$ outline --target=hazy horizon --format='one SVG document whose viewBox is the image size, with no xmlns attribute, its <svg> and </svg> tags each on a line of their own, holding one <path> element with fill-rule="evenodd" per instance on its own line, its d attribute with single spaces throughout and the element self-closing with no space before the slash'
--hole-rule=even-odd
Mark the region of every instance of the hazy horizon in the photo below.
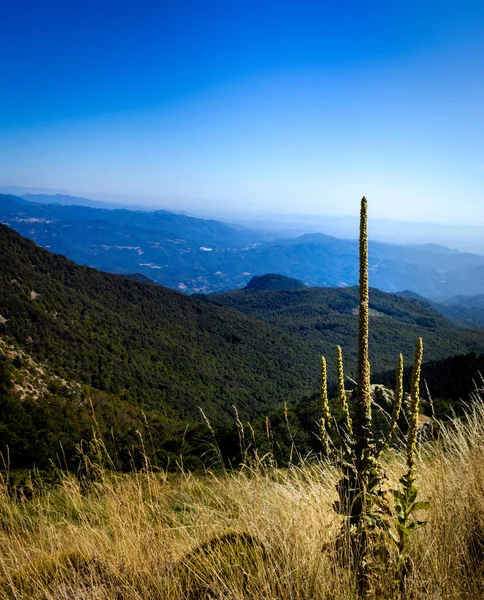
<svg viewBox="0 0 484 600">
<path fill-rule="evenodd" d="M 161 200 L 151 199 L 153 203 L 143 202 L 143 196 L 118 194 L 108 192 L 92 193 L 85 193 L 79 190 L 37 187 L 26 187 L 15 185 L 0 185 L 0 194 L 8 194 L 20 196 L 37 195 L 54 196 L 69 196 L 106 204 L 106 208 L 110 209 L 115 206 L 144 210 L 164 210 L 188 214 L 202 218 L 231 219 L 235 221 L 257 221 L 272 220 L 290 223 L 294 218 L 298 222 L 312 222 L 305 219 L 353 219 L 358 223 L 358 213 L 361 197 L 351 201 L 355 210 L 337 213 L 337 207 L 334 213 L 296 212 L 297 205 L 287 206 L 287 210 L 260 206 L 246 206 L 238 204 L 213 205 L 197 202 L 185 204 L 179 201 Z M 468 222 L 457 223 L 453 222 L 441 222 L 433 220 L 414 220 L 410 214 L 408 219 L 370 216 L 371 220 L 382 223 L 400 223 L 404 225 L 424 225 L 442 227 L 457 227 L 484 228 L 484 223 L 477 223 L 470 217 Z M 371 210 L 371 198 L 367 197 Z"/>
<path fill-rule="evenodd" d="M 21 0 L 5 6 L 0 48 L 6 58 L 0 65 L 0 76 L 6 92 L 0 98 L 0 185 L 50 189 L 106 201 L 193 212 L 216 211 L 317 216 L 355 215 L 362 194 L 369 198 L 372 218 L 411 222 L 484 225 L 484 80 L 482 68 L 484 52 L 484 5 L 480 2 L 367 2 L 322 3 L 318 1 L 228 3 L 216 0 L 207 6 L 191 2 L 172 3 L 92 0 L 79 4 L 47 1 L 39 5 Z"/>
<path fill-rule="evenodd" d="M 76 195 L 67 194 L 65 190 L 60 191 L 42 188 L 23 188 L 16 186 L 0 186 L 0 193 L 22 196 L 31 201 L 36 201 L 35 196 L 52 197 L 53 203 L 74 204 L 76 198 L 88 201 L 85 205 L 95 208 L 115 209 L 122 208 L 147 211 L 156 209 L 169 210 L 198 218 L 219 220 L 231 224 L 235 224 L 263 232 L 272 232 L 279 237 L 297 237 L 310 233 L 322 233 L 340 238 L 355 239 L 359 236 L 359 215 L 311 215 L 270 212 L 249 212 L 243 209 L 237 210 L 231 206 L 216 210 L 199 206 L 194 210 L 183 210 L 176 207 L 172 208 L 165 206 L 153 207 L 113 201 L 100 200 L 94 197 L 89 198 Z M 381 219 L 369 216 L 369 235 L 371 240 L 396 244 L 436 244 L 464 252 L 470 252 L 484 255 L 484 225 L 471 224 L 464 225 L 456 224 L 442 224 Z"/>
</svg>

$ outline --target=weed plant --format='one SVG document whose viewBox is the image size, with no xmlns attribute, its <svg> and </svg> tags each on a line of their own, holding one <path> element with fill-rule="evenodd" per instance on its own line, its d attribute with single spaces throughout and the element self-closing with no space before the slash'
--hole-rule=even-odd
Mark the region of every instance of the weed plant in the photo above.
<svg viewBox="0 0 484 600">
<path fill-rule="evenodd" d="M 358 348 L 358 366 L 356 386 L 350 407 L 346 394 L 342 350 L 338 345 L 336 362 L 339 399 L 344 417 L 341 447 L 336 449 L 336 461 L 342 474 L 336 487 L 339 498 L 334 505 L 334 510 L 344 518 L 341 532 L 337 539 L 337 549 L 341 563 L 353 571 L 359 596 L 366 598 L 381 588 L 383 579 L 392 567 L 395 584 L 402 594 L 406 595 L 406 582 L 412 566 L 411 560 L 405 555 L 407 537 L 426 522 L 414 518 L 429 507 L 429 503 L 417 501 L 418 489 L 415 483 L 415 456 L 419 414 L 420 374 L 423 352 L 422 338 L 418 340 L 414 362 L 409 411 L 409 425 L 406 442 L 407 472 L 400 479 L 398 489 L 393 489 L 394 511 L 383 486 L 387 479 L 380 458 L 390 445 L 402 406 L 403 386 L 403 359 L 401 353 L 398 360 L 397 385 L 393 397 L 393 416 L 386 437 L 379 442 L 375 438 L 372 423 L 372 391 L 370 378 L 369 345 L 368 219 L 366 197 L 361 200 L 359 253 L 360 257 Z M 322 407 L 321 432 L 323 436 L 323 446 L 331 457 L 331 434 L 336 428 L 330 415 L 326 385 L 326 362 L 323 357 L 321 364 L 321 401 Z M 396 557 L 392 555 L 392 540 L 398 553 Z"/>
</svg>

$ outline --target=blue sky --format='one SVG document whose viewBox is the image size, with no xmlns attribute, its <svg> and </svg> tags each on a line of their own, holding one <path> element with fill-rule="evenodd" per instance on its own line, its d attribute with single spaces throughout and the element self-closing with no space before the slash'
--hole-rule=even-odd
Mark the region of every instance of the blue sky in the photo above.
<svg viewBox="0 0 484 600">
<path fill-rule="evenodd" d="M 332 215 L 356 214 L 360 197 L 366 193 L 374 217 L 433 222 L 484 224 L 484 2 L 368 1 L 312 2 L 216 1 L 29 1 L 17 0 L 3 5 L 0 35 L 0 184 L 47 188 L 94 197 L 195 211 L 204 209 Z"/>
</svg>

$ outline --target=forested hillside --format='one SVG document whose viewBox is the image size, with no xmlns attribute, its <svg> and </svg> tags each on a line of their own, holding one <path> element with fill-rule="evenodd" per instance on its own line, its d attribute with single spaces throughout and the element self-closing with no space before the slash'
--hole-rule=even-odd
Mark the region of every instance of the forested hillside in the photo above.
<svg viewBox="0 0 484 600">
<path fill-rule="evenodd" d="M 61 256 L 51 254 L 4 226 L 0 226 L 0 297 L 1 333 L 11 337 L 36 360 L 47 361 L 53 370 L 61 376 L 88 384 L 139 406 L 151 407 L 175 417 L 198 416 L 199 405 L 211 416 L 231 413 L 233 403 L 247 416 L 263 411 L 285 399 L 295 398 L 315 388 L 317 380 L 317 358 L 310 355 L 311 350 L 302 339 L 292 340 L 290 336 L 254 318 L 186 296 L 172 290 L 79 266 Z"/>
<path fill-rule="evenodd" d="M 456 316 L 456 320 L 468 327 L 484 327 L 484 294 L 480 294 L 475 296 L 457 296 L 446 299 L 440 304 L 443 306 L 443 312 L 448 311 Z"/>
<path fill-rule="evenodd" d="M 484 295 L 473 296 L 469 297 L 465 296 L 457 296 L 437 302 L 429 300 L 411 291 L 406 290 L 397 294 L 405 297 L 414 299 L 420 304 L 425 307 L 432 308 L 460 327 L 471 328 L 484 328 Z"/>
<path fill-rule="evenodd" d="M 296 289 L 303 289 L 309 286 L 297 279 L 287 277 L 283 275 L 271 273 L 265 275 L 253 277 L 244 288 L 246 290 L 281 290 L 288 291 Z"/>
<path fill-rule="evenodd" d="M 242 419 L 253 419 L 256 435 L 263 437 L 263 417 L 270 414 L 282 457 L 291 447 L 281 407 L 287 401 L 295 435 L 302 449 L 314 450 L 318 443 L 313 432 L 319 401 L 298 401 L 313 396 L 318 391 L 320 355 L 328 357 L 330 389 L 335 379 L 334 358 L 336 344 L 345 347 L 346 373 L 353 378 L 356 353 L 357 289 L 248 290 L 195 298 L 156 285 L 79 266 L 61 256 L 50 254 L 6 227 L 0 225 L 0 370 L 2 383 L 0 398 L 1 449 L 9 454 L 12 466 L 46 466 L 61 450 L 68 465 L 74 464 L 78 442 L 91 439 L 94 426 L 105 438 L 121 468 L 128 468 L 144 451 L 138 431 L 151 439 L 151 454 L 164 465 L 175 465 L 182 452 L 186 464 L 196 469 L 210 458 L 211 434 L 198 410 L 201 406 L 214 425 L 219 446 L 228 464 L 238 464 L 237 433 L 233 421 L 235 405 Z M 379 373 L 394 368 L 397 353 L 402 349 L 409 364 L 417 337 L 424 338 L 426 361 L 458 354 L 484 351 L 484 332 L 458 329 L 432 309 L 414 300 L 371 290 L 371 358 L 375 382 Z M 447 374 L 439 370 L 442 383 L 438 393 L 452 400 L 443 387 Z M 468 379 L 460 390 L 470 391 Z"/>
<path fill-rule="evenodd" d="M 311 288 L 289 291 L 255 290 L 248 289 L 205 296 L 207 301 L 232 308 L 260 319 L 297 338 L 303 338 L 316 354 L 326 354 L 331 362 L 337 345 L 344 347 L 348 372 L 352 377 L 355 363 L 358 302 L 358 288 Z M 412 358 L 416 338 L 423 337 L 425 348 L 425 360 L 431 360 L 472 351 L 480 352 L 484 351 L 484 331 L 466 330 L 456 327 L 428 303 L 423 304 L 414 299 L 388 294 L 372 288 L 370 292 L 370 349 L 373 372 L 378 373 L 393 368 L 397 353 L 401 350 L 408 361 Z"/>
<path fill-rule="evenodd" d="M 87 384 L 139 406 L 154 408 L 171 417 L 195 417 L 200 405 L 212 416 L 230 413 L 235 403 L 246 417 L 262 413 L 284 400 L 296 399 L 317 389 L 319 356 L 324 353 L 330 358 L 338 344 L 346 348 L 348 374 L 352 374 L 356 353 L 356 289 L 305 289 L 290 291 L 242 291 L 210 296 L 208 302 L 185 296 L 175 291 L 79 266 L 62 257 L 49 253 L 5 227 L 0 226 L 1 267 L 0 312 L 2 333 L 12 338 L 36 360 L 47 361 L 59 375 Z M 373 290 L 371 300 L 373 319 L 371 344 L 373 372 L 383 372 L 393 367 L 397 347 L 410 359 L 415 341 L 420 335 L 424 338 L 427 360 L 473 351 L 484 351 L 484 332 L 458 330 L 437 313 L 414 301 Z"/>
</svg>

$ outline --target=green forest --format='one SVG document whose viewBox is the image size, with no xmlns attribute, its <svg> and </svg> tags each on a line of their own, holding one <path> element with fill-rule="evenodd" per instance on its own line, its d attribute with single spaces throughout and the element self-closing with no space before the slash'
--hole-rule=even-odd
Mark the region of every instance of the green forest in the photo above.
<svg viewBox="0 0 484 600">
<path fill-rule="evenodd" d="M 128 470 L 142 463 L 144 454 L 164 468 L 202 469 L 209 465 L 237 466 L 248 448 L 271 451 L 278 460 L 287 461 L 294 443 L 301 455 L 322 452 L 317 423 L 321 411 L 317 395 L 320 354 L 328 356 L 330 392 L 335 396 L 335 370 L 330 361 L 337 344 L 345 347 L 349 387 L 354 373 L 356 353 L 357 289 L 252 289 L 195 298 L 155 285 L 78 266 L 61 256 L 47 252 L 6 227 L 0 225 L 0 329 L 0 405 L 1 449 L 5 465 L 13 469 L 60 467 L 78 470 L 81 439 L 84 453 L 95 437 L 102 439 L 117 469 Z M 415 300 L 371 290 L 370 309 L 373 379 L 391 386 L 397 350 L 403 349 L 409 363 L 415 338 L 424 338 L 427 362 L 422 371 L 440 418 L 463 409 L 484 368 L 484 331 L 460 330 L 428 306 Z M 243 448 L 240 444 L 240 422 L 248 438 Z M 273 437 L 267 438 L 267 417 Z M 334 414 L 338 414 L 337 402 L 333 402 Z M 237 424 L 235 407 L 241 420 Z"/>
</svg>

